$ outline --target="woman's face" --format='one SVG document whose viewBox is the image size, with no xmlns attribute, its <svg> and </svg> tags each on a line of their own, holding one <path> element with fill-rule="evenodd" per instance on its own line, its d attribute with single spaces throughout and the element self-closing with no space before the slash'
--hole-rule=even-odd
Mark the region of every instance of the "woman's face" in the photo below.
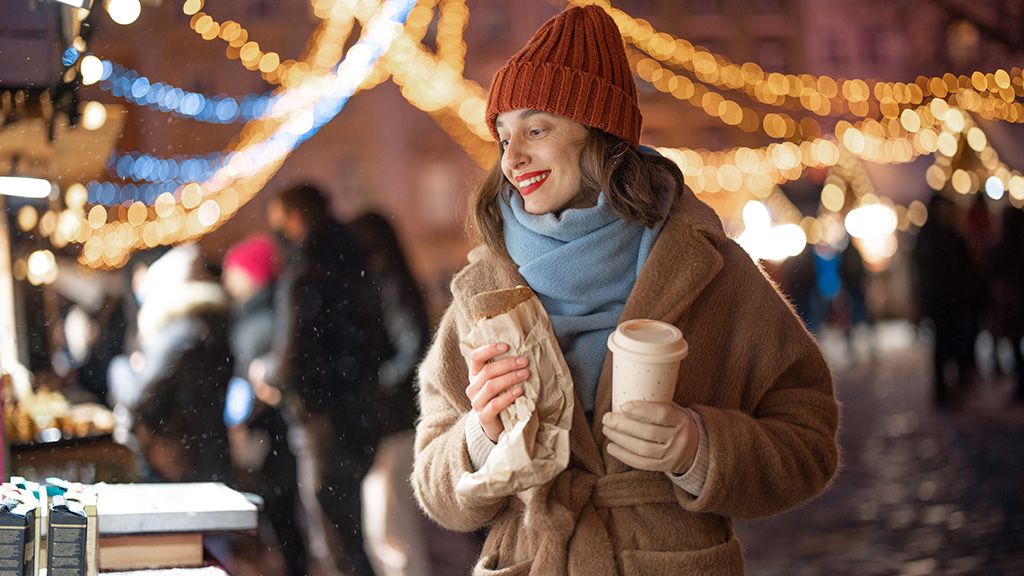
<svg viewBox="0 0 1024 576">
<path fill-rule="evenodd" d="M 577 198 L 581 190 L 580 154 L 588 131 L 583 125 L 567 118 L 532 109 L 518 109 L 501 113 L 496 120 L 496 127 L 502 147 L 501 169 L 504 175 L 523 198 L 526 211 L 532 214 L 541 214 L 560 211 L 570 206 Z"/>
</svg>

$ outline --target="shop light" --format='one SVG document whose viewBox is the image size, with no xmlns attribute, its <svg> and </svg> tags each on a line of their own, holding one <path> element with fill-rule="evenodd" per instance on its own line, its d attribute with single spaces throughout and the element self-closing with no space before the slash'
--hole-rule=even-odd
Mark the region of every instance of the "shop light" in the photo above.
<svg viewBox="0 0 1024 576">
<path fill-rule="evenodd" d="M 88 9 L 91 3 L 91 0 L 55 0 L 56 2 L 77 8 L 84 9 Z"/>
<path fill-rule="evenodd" d="M 54 186 L 48 180 L 36 178 L 9 176 L 0 176 L 0 194 L 10 196 L 14 196 L 30 198 L 45 198 L 49 196 Z"/>
<path fill-rule="evenodd" d="M 896 229 L 897 219 L 895 212 L 888 206 L 881 204 L 869 204 L 850 211 L 845 218 L 845 226 L 849 234 L 856 238 L 863 239 L 883 236 L 891 234 Z"/>
</svg>

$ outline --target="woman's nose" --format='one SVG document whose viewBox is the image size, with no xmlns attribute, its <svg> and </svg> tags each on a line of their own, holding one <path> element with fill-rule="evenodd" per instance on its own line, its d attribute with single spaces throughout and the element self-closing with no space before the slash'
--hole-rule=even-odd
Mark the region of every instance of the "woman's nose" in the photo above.
<svg viewBox="0 0 1024 576">
<path fill-rule="evenodd" d="M 518 139 L 512 138 L 505 147 L 502 159 L 508 169 L 516 169 L 525 165 L 528 161 L 528 156 L 524 148 Z"/>
</svg>

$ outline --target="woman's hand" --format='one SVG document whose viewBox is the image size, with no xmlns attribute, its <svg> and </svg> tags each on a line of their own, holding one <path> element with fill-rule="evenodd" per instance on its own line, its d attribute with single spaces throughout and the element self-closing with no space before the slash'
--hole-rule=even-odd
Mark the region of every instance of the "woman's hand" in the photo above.
<svg viewBox="0 0 1024 576">
<path fill-rule="evenodd" d="M 605 414 L 602 421 L 604 434 L 609 440 L 608 453 L 625 464 L 637 469 L 680 474 L 687 472 L 695 459 L 699 445 L 699 429 L 688 410 L 673 403 L 634 401 L 623 405 L 620 412 L 610 412 Z"/>
<path fill-rule="evenodd" d="M 500 412 L 514 402 L 522 393 L 522 387 L 513 387 L 529 377 L 528 359 L 524 357 L 512 356 L 491 362 L 495 357 L 508 351 L 508 345 L 503 343 L 480 346 L 471 353 L 469 365 L 470 382 L 465 391 L 486 435 L 492 442 L 496 442 L 503 429 L 499 416 Z"/>
</svg>

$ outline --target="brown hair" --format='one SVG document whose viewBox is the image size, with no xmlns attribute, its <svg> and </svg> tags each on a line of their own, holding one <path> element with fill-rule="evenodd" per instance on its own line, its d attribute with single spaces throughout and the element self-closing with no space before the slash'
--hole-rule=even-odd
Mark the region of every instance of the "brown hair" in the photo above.
<svg viewBox="0 0 1024 576">
<path fill-rule="evenodd" d="M 600 130 L 588 127 L 588 133 L 583 143 L 580 160 L 581 178 L 581 193 L 596 197 L 603 190 L 611 209 L 629 223 L 638 221 L 650 228 L 665 217 L 673 201 L 681 195 L 684 186 L 682 173 L 674 162 L 656 153 L 645 153 L 631 146 L 628 142 Z M 503 220 L 499 205 L 502 201 L 501 192 L 509 185 L 501 169 L 501 155 L 473 190 L 470 201 L 472 224 L 475 229 L 476 240 L 483 243 L 498 254 L 508 255 L 504 242 Z"/>
</svg>

